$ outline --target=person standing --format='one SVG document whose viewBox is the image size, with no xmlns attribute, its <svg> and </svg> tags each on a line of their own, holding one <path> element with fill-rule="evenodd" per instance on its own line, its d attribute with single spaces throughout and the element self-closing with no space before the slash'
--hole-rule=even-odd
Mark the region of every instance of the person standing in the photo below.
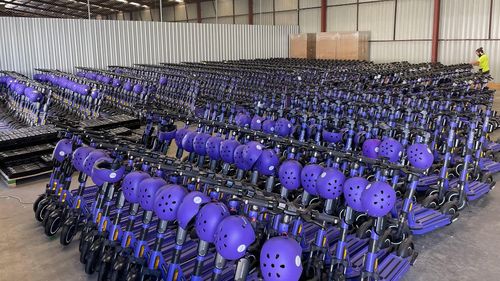
<svg viewBox="0 0 500 281">
<path fill-rule="evenodd" d="M 489 57 L 485 53 L 482 47 L 481 47 L 476 50 L 476 55 L 478 56 L 478 60 L 477 61 L 473 61 L 471 64 L 475 66 L 478 66 L 479 68 L 480 73 L 484 74 L 488 74 L 490 73 L 489 62 Z"/>
</svg>

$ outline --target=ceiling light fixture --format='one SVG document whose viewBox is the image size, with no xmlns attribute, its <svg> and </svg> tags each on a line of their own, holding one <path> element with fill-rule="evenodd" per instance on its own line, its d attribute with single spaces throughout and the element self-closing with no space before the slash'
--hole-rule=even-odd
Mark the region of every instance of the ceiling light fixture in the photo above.
<svg viewBox="0 0 500 281">
<path fill-rule="evenodd" d="M 130 5 L 132 5 L 140 7 L 141 5 L 141 4 L 134 2 L 129 2 Z"/>
<path fill-rule="evenodd" d="M 128 1 L 124 0 L 115 0 L 118 2 L 124 3 L 128 3 Z"/>
</svg>

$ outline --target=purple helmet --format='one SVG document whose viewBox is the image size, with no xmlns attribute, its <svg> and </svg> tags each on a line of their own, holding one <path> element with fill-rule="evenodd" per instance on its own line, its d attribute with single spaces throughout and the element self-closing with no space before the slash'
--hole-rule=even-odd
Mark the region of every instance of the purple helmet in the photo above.
<svg viewBox="0 0 500 281">
<path fill-rule="evenodd" d="M 181 129 L 176 131 L 175 138 L 176 145 L 180 148 L 183 148 L 182 143 L 182 141 L 185 136 L 190 130 L 187 128 L 183 128 Z"/>
<path fill-rule="evenodd" d="M 301 182 L 300 178 L 302 166 L 298 161 L 294 160 L 286 160 L 280 165 L 278 173 L 280 182 L 283 187 L 289 190 L 294 190 L 299 188 Z"/>
<path fill-rule="evenodd" d="M 127 91 L 132 91 L 133 87 L 130 81 L 126 81 L 123 86 L 123 88 Z"/>
<path fill-rule="evenodd" d="M 176 125 L 169 125 L 165 131 L 159 131 L 158 134 L 158 139 L 161 143 L 162 142 L 170 141 L 175 138 L 177 130 L 177 129 Z"/>
<path fill-rule="evenodd" d="M 107 157 L 107 155 L 104 150 L 97 150 L 97 149 L 93 151 L 89 153 L 89 154 L 84 161 L 83 168 L 84 173 L 88 175 L 89 176 L 93 175 L 92 174 L 93 167 L 96 161 L 100 159 L 100 158 Z"/>
<path fill-rule="evenodd" d="M 199 133 L 194 137 L 193 142 L 193 144 L 194 152 L 199 155 L 201 155 L 203 156 L 207 154 L 206 148 L 206 144 L 208 140 L 211 136 L 209 134 L 203 133 Z"/>
<path fill-rule="evenodd" d="M 227 260 L 236 260 L 244 256 L 247 249 L 255 240 L 255 233 L 248 219 L 242 216 L 228 216 L 220 222 L 220 223 L 215 234 L 215 245 L 217 253 Z"/>
<path fill-rule="evenodd" d="M 222 203 L 209 203 L 201 208 L 196 218 L 195 227 L 196 232 L 199 238 L 204 241 L 211 243 L 213 243 L 215 239 L 214 235 L 217 230 L 219 223 L 225 218 L 230 215 L 228 208 Z"/>
<path fill-rule="evenodd" d="M 53 152 L 53 156 L 57 161 L 62 162 L 65 158 L 66 156 L 70 156 L 73 150 L 72 146 L 74 145 L 70 139 L 61 139 L 56 145 Z"/>
<path fill-rule="evenodd" d="M 284 280 L 288 281 L 299 280 L 303 271 L 301 258 L 302 252 L 302 248 L 296 240 L 282 236 L 274 237 L 266 241 L 262 247 L 260 255 L 260 267 L 264 281 L 277 281 Z"/>
<path fill-rule="evenodd" d="M 257 116 L 259 115 L 254 115 L 254 116 L 251 121 L 250 127 L 253 131 L 254 130 L 260 131 L 262 128 L 262 123 L 264 122 L 265 118 L 263 117 Z"/>
<path fill-rule="evenodd" d="M 78 148 L 73 152 L 72 159 L 72 163 L 74 167 L 77 171 L 82 172 L 84 171 L 84 164 L 85 160 L 90 153 L 95 150 L 94 148 L 90 147 L 83 147 L 83 146 Z"/>
<path fill-rule="evenodd" d="M 134 204 L 135 203 L 139 203 L 140 198 L 139 197 L 139 187 L 141 182 L 146 179 L 150 178 L 150 175 L 148 173 L 140 171 L 133 171 L 128 174 L 123 178 L 123 182 L 121 186 L 125 199 L 129 202 Z"/>
<path fill-rule="evenodd" d="M 92 176 L 100 179 L 103 181 L 111 183 L 115 183 L 121 180 L 125 172 L 124 166 L 122 165 L 115 169 L 113 167 L 113 158 L 104 157 L 106 158 L 101 158 L 96 161 L 92 170 Z"/>
<path fill-rule="evenodd" d="M 121 84 L 122 83 L 120 79 L 116 78 L 114 78 L 112 82 L 112 86 L 115 87 L 119 87 Z"/>
<path fill-rule="evenodd" d="M 170 184 L 162 187 L 158 190 L 155 196 L 154 205 L 154 210 L 157 216 L 160 220 L 171 221 L 175 220 L 177 216 L 177 212 L 181 203 L 183 199 L 187 194 L 187 191 L 183 187 L 179 185 Z"/>
<path fill-rule="evenodd" d="M 263 132 L 270 134 L 274 134 L 275 128 L 275 121 L 271 119 L 268 119 L 263 122 L 262 127 Z"/>
<path fill-rule="evenodd" d="M 144 180 L 140 182 L 139 189 L 139 194 L 140 202 L 139 200 L 140 205 L 144 210 L 149 211 L 154 211 L 154 204 L 155 196 L 158 190 L 163 186 L 167 184 L 163 179 L 156 177 L 152 177 Z"/>
<path fill-rule="evenodd" d="M 99 97 L 100 93 L 101 92 L 97 89 L 93 89 L 91 92 L 90 96 L 94 99 L 97 99 Z"/>
<path fill-rule="evenodd" d="M 380 157 L 384 157 L 386 158 L 391 162 L 397 162 L 401 156 L 402 155 L 403 147 L 400 142 L 396 140 L 391 138 L 387 138 L 380 143 L 380 149 L 378 154 Z"/>
<path fill-rule="evenodd" d="M 322 198 L 329 199 L 335 199 L 341 195 L 343 191 L 343 186 L 345 179 L 344 174 L 340 171 L 334 168 L 325 168 L 317 180 L 317 189 L 318 193 Z"/>
<path fill-rule="evenodd" d="M 220 158 L 220 152 L 221 142 L 223 141 L 222 137 L 218 136 L 213 136 L 209 138 L 206 143 L 206 151 L 209 157 L 214 160 L 219 160 Z"/>
<path fill-rule="evenodd" d="M 362 206 L 369 216 L 376 217 L 380 217 L 384 216 L 389 213 L 395 204 L 396 198 L 396 194 L 392 187 L 386 182 L 377 181 L 367 185 L 361 196 Z"/>
<path fill-rule="evenodd" d="M 361 200 L 361 196 L 366 187 L 369 183 L 369 181 L 362 177 L 353 177 L 348 179 L 344 182 L 343 189 L 344 197 L 348 206 L 349 206 L 354 210 L 359 212 L 363 212 L 363 206 Z"/>
<path fill-rule="evenodd" d="M 25 95 L 31 103 L 32 102 L 38 102 L 42 100 L 43 96 L 43 95 L 36 90 L 31 88 L 28 88 L 32 90 L 26 91 L 25 89 Z M 26 89 L 28 89 L 27 87 Z"/>
<path fill-rule="evenodd" d="M 109 85 L 110 84 L 114 81 L 113 80 L 111 77 L 104 75 L 101 81 L 105 84 Z"/>
<path fill-rule="evenodd" d="M 284 118 L 280 118 L 276 121 L 275 126 L 275 133 L 280 136 L 285 137 L 285 136 L 289 136 L 292 128 L 292 125 L 290 121 Z"/>
<path fill-rule="evenodd" d="M 237 168 L 239 169 L 246 170 L 250 170 L 252 166 L 248 166 L 243 156 L 243 150 L 245 149 L 246 145 L 240 144 L 242 145 L 237 146 L 235 150 L 234 151 L 234 162 Z"/>
<path fill-rule="evenodd" d="M 189 131 L 184 137 L 182 140 L 182 148 L 188 152 L 194 152 L 194 148 L 193 143 L 195 136 L 196 138 L 197 132 L 193 131 Z"/>
<path fill-rule="evenodd" d="M 248 114 L 244 113 L 241 113 L 237 114 L 234 120 L 236 125 L 242 127 L 250 125 L 252 120 L 250 116 Z"/>
<path fill-rule="evenodd" d="M 163 86 L 167 84 L 168 80 L 167 77 L 162 76 L 161 78 L 160 76 L 159 83 L 159 84 Z"/>
<path fill-rule="evenodd" d="M 221 142 L 220 151 L 220 156 L 223 161 L 230 164 L 234 163 L 234 153 L 235 149 L 241 144 L 238 141 L 234 140 L 225 140 Z"/>
<path fill-rule="evenodd" d="M 275 150 L 269 149 L 267 149 L 262 151 L 262 153 L 255 164 L 255 167 L 258 172 L 263 175 L 268 176 L 274 175 L 276 170 L 279 165 L 279 158 L 274 151 Z"/>
<path fill-rule="evenodd" d="M 133 87 L 133 92 L 136 94 L 140 94 L 142 92 L 143 88 L 143 86 L 139 84 L 135 84 Z"/>
<path fill-rule="evenodd" d="M 378 156 L 379 148 L 381 141 L 382 140 L 376 139 L 369 139 L 365 141 L 364 142 L 362 146 L 362 155 L 369 158 L 376 159 Z"/>
<path fill-rule="evenodd" d="M 189 223 L 194 216 L 196 216 L 202 204 L 210 202 L 210 198 L 202 192 L 197 191 L 193 191 L 186 195 L 183 199 L 178 209 L 177 213 L 177 217 L 178 225 L 183 228 L 186 229 Z"/>
<path fill-rule="evenodd" d="M 425 170 L 429 169 L 432 165 L 434 160 L 434 158 L 433 154 L 427 145 L 423 144 L 413 144 L 407 148 L 407 153 L 408 159 L 411 165 L 416 168 Z"/>
<path fill-rule="evenodd" d="M 243 158 L 246 166 L 252 168 L 262 154 L 263 150 L 263 145 L 260 143 L 255 141 L 251 141 L 245 145 L 245 147 L 243 150 Z"/>
<path fill-rule="evenodd" d="M 330 131 L 323 130 L 322 134 L 322 138 L 324 142 L 333 143 L 338 143 L 342 140 L 343 134 L 340 132 L 328 132 Z"/>
<path fill-rule="evenodd" d="M 311 164 L 304 166 L 303 170 L 302 168 L 300 179 L 301 177 L 301 184 L 305 191 L 312 195 L 318 195 L 317 185 L 317 181 L 318 177 L 322 174 L 323 170 L 323 167 L 319 165 L 315 164 Z"/>
</svg>

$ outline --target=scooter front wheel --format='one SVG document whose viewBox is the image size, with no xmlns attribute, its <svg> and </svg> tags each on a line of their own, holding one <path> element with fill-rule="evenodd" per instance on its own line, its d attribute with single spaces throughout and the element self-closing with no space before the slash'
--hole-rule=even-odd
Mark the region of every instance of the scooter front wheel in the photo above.
<svg viewBox="0 0 500 281">
<path fill-rule="evenodd" d="M 45 227 L 44 230 L 45 234 L 50 237 L 55 235 L 59 230 L 61 225 L 61 214 L 58 212 L 54 212 L 49 215 L 44 222 Z"/>
<path fill-rule="evenodd" d="M 45 199 L 43 199 L 39 202 L 38 203 L 37 209 L 35 212 L 35 219 L 40 222 L 44 222 L 43 221 L 48 205 L 48 201 Z"/>
<path fill-rule="evenodd" d="M 76 233 L 76 225 L 74 224 L 64 224 L 62 228 L 61 227 L 60 244 L 64 246 L 65 246 L 69 245 L 72 241 Z"/>
<path fill-rule="evenodd" d="M 107 281 L 110 274 L 110 264 L 107 262 L 101 262 L 99 266 L 98 275 L 97 281 Z"/>
<path fill-rule="evenodd" d="M 33 205 L 33 211 L 35 214 L 41 201 L 46 198 L 46 195 L 45 194 L 41 194 L 41 196 L 40 194 L 34 202 Z"/>
</svg>

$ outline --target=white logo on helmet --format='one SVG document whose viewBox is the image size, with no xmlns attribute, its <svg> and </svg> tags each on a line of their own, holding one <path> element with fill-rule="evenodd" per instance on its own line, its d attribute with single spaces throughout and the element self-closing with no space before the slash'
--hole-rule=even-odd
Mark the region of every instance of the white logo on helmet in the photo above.
<svg viewBox="0 0 500 281">
<path fill-rule="evenodd" d="M 322 178 L 324 178 L 326 176 L 326 172 L 324 172 L 319 176 Z"/>
<path fill-rule="evenodd" d="M 65 152 L 64 151 L 60 151 L 59 154 L 59 156 L 63 156 L 61 157 L 65 156 Z"/>
<path fill-rule="evenodd" d="M 271 166 L 268 168 L 270 172 L 271 171 L 272 171 L 276 168 L 273 166 Z"/>
<path fill-rule="evenodd" d="M 116 178 L 117 174 L 115 172 L 111 172 L 113 173 L 110 173 L 109 178 L 113 179 Z"/>
<path fill-rule="evenodd" d="M 429 153 L 432 154 L 432 152 L 428 146 L 427 148 L 426 148 Z"/>
<path fill-rule="evenodd" d="M 300 256 L 297 255 L 295 258 L 295 265 L 298 267 L 300 267 L 301 263 L 301 259 Z"/>
<path fill-rule="evenodd" d="M 256 147 L 258 150 L 262 150 L 262 146 L 261 145 L 257 145 Z"/>
<path fill-rule="evenodd" d="M 245 251 L 246 249 L 246 245 L 242 244 L 237 248 L 237 250 L 240 254 L 241 253 Z"/>
<path fill-rule="evenodd" d="M 256 119 L 256 123 L 260 124 L 262 122 L 259 118 L 257 121 Z"/>
<path fill-rule="evenodd" d="M 201 197 L 197 196 L 193 198 L 193 202 L 196 204 L 200 204 L 202 201 Z"/>
<path fill-rule="evenodd" d="M 375 147 L 375 152 L 377 152 L 378 153 L 380 149 L 378 148 L 380 147 Z"/>
<path fill-rule="evenodd" d="M 398 156 L 401 156 L 402 155 L 402 151 L 399 151 Z"/>
<path fill-rule="evenodd" d="M 292 126 L 289 122 L 288 124 L 288 128 L 291 128 Z"/>
</svg>

